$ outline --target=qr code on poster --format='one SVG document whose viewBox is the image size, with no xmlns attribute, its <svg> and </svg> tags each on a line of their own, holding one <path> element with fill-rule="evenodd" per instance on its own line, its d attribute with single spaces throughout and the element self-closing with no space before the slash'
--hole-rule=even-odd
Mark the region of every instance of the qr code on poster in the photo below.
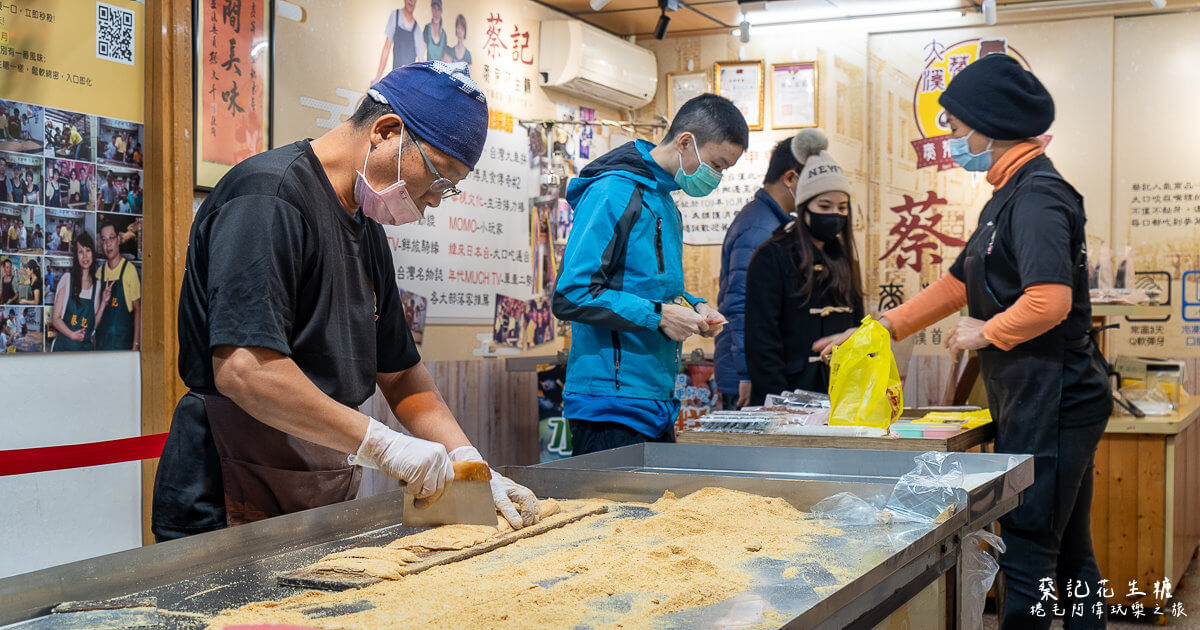
<svg viewBox="0 0 1200 630">
<path fill-rule="evenodd" d="M 97 45 L 96 54 L 98 58 L 130 65 L 134 65 L 134 11 L 97 1 L 96 26 L 96 35 Z"/>
</svg>

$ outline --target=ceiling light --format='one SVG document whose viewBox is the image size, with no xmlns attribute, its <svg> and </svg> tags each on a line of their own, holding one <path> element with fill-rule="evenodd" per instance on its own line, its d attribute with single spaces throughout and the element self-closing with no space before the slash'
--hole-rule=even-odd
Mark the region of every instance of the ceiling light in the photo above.
<svg viewBox="0 0 1200 630">
<path fill-rule="evenodd" d="M 740 41 L 744 44 L 750 42 L 750 23 L 747 21 L 743 21 L 740 26 L 740 31 L 739 35 L 740 37 Z"/>
<path fill-rule="evenodd" d="M 590 0 L 589 4 L 592 10 L 598 12 L 602 10 L 612 0 Z"/>
<path fill-rule="evenodd" d="M 984 0 L 982 6 L 982 12 L 987 25 L 995 25 L 997 21 L 996 10 L 996 0 Z"/>
<path fill-rule="evenodd" d="M 670 19 L 666 14 L 666 9 L 663 8 L 653 33 L 655 38 L 656 39 L 660 40 L 664 39 L 670 20 Z"/>
<path fill-rule="evenodd" d="M 1161 9 L 1165 8 L 1166 4 L 1166 0 L 1150 0 L 1150 3 L 1157 9 Z"/>
</svg>

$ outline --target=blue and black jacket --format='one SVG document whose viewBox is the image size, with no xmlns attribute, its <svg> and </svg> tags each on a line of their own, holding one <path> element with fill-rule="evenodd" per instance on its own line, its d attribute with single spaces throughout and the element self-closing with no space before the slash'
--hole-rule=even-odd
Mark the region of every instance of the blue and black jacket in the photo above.
<svg viewBox="0 0 1200 630">
<path fill-rule="evenodd" d="M 664 409 L 661 422 L 644 420 L 623 421 L 624 417 L 584 417 L 597 405 L 571 403 L 598 397 L 616 397 L 654 401 L 673 401 L 681 347 L 658 330 L 663 305 L 681 297 L 694 305 L 703 301 L 684 292 L 681 215 L 669 193 L 679 188 L 672 177 L 648 155 L 654 145 L 641 140 L 625 144 L 595 160 L 570 182 L 566 197 L 576 214 L 552 304 L 555 317 L 572 322 L 571 349 L 565 386 L 564 415 L 572 419 L 621 422 L 649 434 L 671 414 Z"/>
</svg>

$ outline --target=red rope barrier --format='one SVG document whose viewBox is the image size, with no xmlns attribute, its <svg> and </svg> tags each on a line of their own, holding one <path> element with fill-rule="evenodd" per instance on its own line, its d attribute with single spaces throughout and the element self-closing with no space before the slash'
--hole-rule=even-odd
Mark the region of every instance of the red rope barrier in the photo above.
<svg viewBox="0 0 1200 630">
<path fill-rule="evenodd" d="M 157 434 L 90 443 L 10 450 L 0 450 L 0 476 L 13 475 L 94 466 L 129 461 L 157 458 L 161 455 L 168 433 Z"/>
</svg>

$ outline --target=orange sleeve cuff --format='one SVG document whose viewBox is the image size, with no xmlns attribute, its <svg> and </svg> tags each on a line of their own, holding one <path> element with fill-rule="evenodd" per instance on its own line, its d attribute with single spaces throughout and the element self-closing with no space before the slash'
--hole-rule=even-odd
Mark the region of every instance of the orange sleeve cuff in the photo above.
<svg viewBox="0 0 1200 630">
<path fill-rule="evenodd" d="M 883 314 L 892 325 L 894 339 L 900 340 L 960 310 L 966 306 L 967 299 L 965 285 L 951 274 L 947 273 L 905 303 Z"/>
<path fill-rule="evenodd" d="M 1020 344 L 1035 338 L 1050 330 L 1066 319 L 1070 312 L 1072 299 L 1072 289 L 1069 285 L 1052 283 L 1041 283 L 1028 286 L 1012 306 L 987 321 L 983 328 L 984 337 L 999 349 L 1007 351 Z"/>
</svg>

